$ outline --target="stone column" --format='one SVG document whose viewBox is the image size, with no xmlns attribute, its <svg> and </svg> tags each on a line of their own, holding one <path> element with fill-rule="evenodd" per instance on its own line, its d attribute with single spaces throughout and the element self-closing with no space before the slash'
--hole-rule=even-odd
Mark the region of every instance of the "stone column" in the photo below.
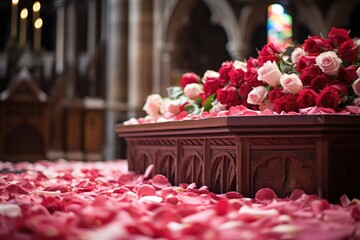
<svg viewBox="0 0 360 240">
<path fill-rule="evenodd" d="M 65 11 L 64 6 L 65 0 L 56 0 L 54 4 L 56 8 L 56 40 L 55 61 L 55 69 L 56 75 L 59 75 L 63 73 L 64 67 L 64 43 L 65 23 Z"/>
<path fill-rule="evenodd" d="M 66 153 L 65 157 L 70 160 L 84 160 L 84 155 L 82 150 L 83 138 L 82 139 L 83 132 L 83 122 L 82 118 L 83 102 L 77 95 L 76 84 L 79 79 L 78 76 L 78 57 L 79 53 L 78 42 L 79 37 L 78 34 L 78 15 L 77 13 L 79 5 L 78 0 L 68 0 L 65 12 L 66 17 L 65 26 L 65 56 L 64 80 L 65 86 L 64 107 L 65 111 L 64 115 L 65 123 L 65 147 Z"/>
<path fill-rule="evenodd" d="M 64 77 L 64 52 L 65 24 L 65 8 L 66 0 L 57 0 L 53 2 L 56 9 L 56 38 L 55 61 L 55 83 L 54 90 L 51 94 L 49 99 L 50 105 L 50 112 L 49 116 L 50 122 L 50 128 L 49 149 L 47 155 L 47 159 L 58 159 L 64 157 L 64 145 L 63 147 L 64 137 L 63 133 L 64 131 L 64 123 L 63 119 L 64 115 L 64 111 L 62 102 L 64 95 L 65 90 Z"/>
<path fill-rule="evenodd" d="M 107 15 L 106 23 L 107 29 L 102 29 L 102 31 L 106 31 L 106 33 L 102 32 L 102 36 L 107 35 L 106 73 L 106 117 L 105 124 L 106 128 L 105 137 L 105 150 L 104 154 L 106 159 L 110 160 L 119 157 L 116 153 L 120 146 L 117 143 L 117 137 L 115 131 L 115 127 L 117 123 L 126 120 L 127 84 L 127 43 L 128 11 L 128 0 L 108 0 L 102 2 L 104 8 L 106 3 Z"/>
<path fill-rule="evenodd" d="M 96 94 L 96 74 L 97 70 L 95 51 L 96 53 L 97 37 L 97 26 L 96 28 L 97 23 L 96 0 L 88 0 L 87 5 L 88 11 L 87 34 L 87 46 L 88 68 L 88 92 L 89 96 L 94 97 Z"/>
<path fill-rule="evenodd" d="M 145 102 L 146 98 L 151 92 L 152 66 L 152 45 L 153 41 L 152 37 L 153 21 L 152 15 L 153 5 L 153 1 L 131 0 L 129 3 L 129 69 L 128 102 L 129 111 L 128 112 L 128 117 L 137 117 L 140 115 L 144 115 L 142 108 Z"/>
</svg>

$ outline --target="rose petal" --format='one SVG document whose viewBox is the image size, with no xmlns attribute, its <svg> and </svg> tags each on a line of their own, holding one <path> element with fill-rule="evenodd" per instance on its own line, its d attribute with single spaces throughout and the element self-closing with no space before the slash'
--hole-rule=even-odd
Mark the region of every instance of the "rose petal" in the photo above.
<svg viewBox="0 0 360 240">
<path fill-rule="evenodd" d="M 151 183 L 154 187 L 158 189 L 162 189 L 168 187 L 172 186 L 171 185 L 171 184 L 168 179 L 164 176 L 160 174 L 158 174 L 154 176 Z"/>
<path fill-rule="evenodd" d="M 137 190 L 137 194 L 139 197 L 148 196 L 154 196 L 156 195 L 156 191 L 154 187 L 152 185 L 146 184 L 144 184 L 140 186 Z"/>
<path fill-rule="evenodd" d="M 263 188 L 259 190 L 258 190 L 256 194 L 255 195 L 255 199 L 259 201 L 273 200 L 273 199 L 277 198 L 277 196 L 274 192 L 274 191 L 268 188 Z"/>
</svg>

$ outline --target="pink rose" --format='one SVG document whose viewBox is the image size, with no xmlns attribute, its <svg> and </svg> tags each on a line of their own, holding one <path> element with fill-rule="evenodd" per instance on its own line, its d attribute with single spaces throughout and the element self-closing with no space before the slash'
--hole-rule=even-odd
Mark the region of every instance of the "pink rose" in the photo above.
<svg viewBox="0 0 360 240">
<path fill-rule="evenodd" d="M 166 118 L 169 118 L 175 116 L 181 112 L 180 109 L 181 105 L 182 105 L 179 100 L 172 100 L 168 99 L 164 101 L 164 102 L 161 106 L 160 111 L 162 115 Z"/>
<path fill-rule="evenodd" d="M 305 50 L 299 47 L 298 47 L 296 48 L 295 48 L 293 52 L 291 54 L 291 59 L 293 63 L 297 63 L 301 58 L 302 57 L 306 55 L 306 52 L 304 51 Z"/>
<path fill-rule="evenodd" d="M 198 83 L 190 83 L 192 84 L 187 84 L 184 88 L 184 95 L 189 98 L 191 99 L 195 99 L 199 97 L 203 92 L 202 85 Z"/>
<path fill-rule="evenodd" d="M 196 74 L 192 72 L 188 72 L 190 73 L 184 73 L 181 78 L 180 83 L 180 85 L 183 89 L 187 84 L 194 83 L 199 83 L 200 77 Z"/>
<path fill-rule="evenodd" d="M 261 80 L 265 82 L 269 85 L 274 87 L 279 85 L 281 76 L 282 75 L 275 61 L 271 62 L 272 61 L 267 61 L 264 65 L 257 70 L 258 76 L 258 80 Z"/>
<path fill-rule="evenodd" d="M 360 97 L 356 98 L 353 100 L 353 105 L 356 106 L 360 107 Z"/>
<path fill-rule="evenodd" d="M 301 80 L 297 74 L 293 73 L 291 74 L 283 74 L 280 79 L 280 83 L 283 88 L 285 91 L 293 94 L 297 94 L 303 87 L 302 81 Z"/>
<path fill-rule="evenodd" d="M 360 96 L 360 78 L 357 79 L 357 80 L 353 82 L 352 87 L 354 91 L 354 93 L 358 96 Z"/>
<path fill-rule="evenodd" d="M 247 99 L 247 103 L 255 105 L 258 105 L 263 102 L 266 96 L 268 91 L 266 87 L 262 86 L 257 86 L 259 87 L 255 87 L 248 95 Z"/>
<path fill-rule="evenodd" d="M 356 71 L 356 73 L 360 79 L 360 66 Z"/>
<path fill-rule="evenodd" d="M 156 116 L 160 114 L 160 108 L 163 103 L 163 101 L 162 97 L 158 94 L 152 94 L 148 96 L 145 104 L 143 108 L 144 111 L 150 116 Z"/>
<path fill-rule="evenodd" d="M 339 71 L 340 67 L 341 60 L 338 57 L 334 51 L 328 51 L 322 53 L 316 57 L 316 63 L 323 72 L 328 75 L 333 76 L 337 75 Z"/>
</svg>

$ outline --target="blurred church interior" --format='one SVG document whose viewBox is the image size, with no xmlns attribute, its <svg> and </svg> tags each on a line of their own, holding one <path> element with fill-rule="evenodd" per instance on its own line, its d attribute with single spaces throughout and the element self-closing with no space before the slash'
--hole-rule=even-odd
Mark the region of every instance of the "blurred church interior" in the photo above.
<svg viewBox="0 0 360 240">
<path fill-rule="evenodd" d="M 0 131 L 0 160 L 18 162 L 45 159 L 60 159 L 95 161 L 124 158 L 124 144 L 115 135 L 115 125 L 130 118 L 144 115 L 142 108 L 147 96 L 151 93 L 166 95 L 166 87 L 177 84 L 182 73 L 192 71 L 201 76 L 207 69 L 218 70 L 222 62 L 229 60 L 243 60 L 251 56 L 256 56 L 257 52 L 269 39 L 269 5 L 279 4 L 290 20 L 288 24 L 289 38 L 294 43 L 302 43 L 309 35 L 326 34 L 333 26 L 349 29 L 351 37 L 360 36 L 360 0 L 189 0 L 1 0 L 0 5 Z"/>
</svg>

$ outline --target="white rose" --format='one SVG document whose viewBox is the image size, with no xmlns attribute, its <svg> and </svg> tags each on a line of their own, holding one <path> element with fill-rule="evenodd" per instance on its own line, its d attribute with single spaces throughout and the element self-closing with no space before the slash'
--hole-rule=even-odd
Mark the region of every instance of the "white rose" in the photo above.
<svg viewBox="0 0 360 240">
<path fill-rule="evenodd" d="M 352 83 L 352 87 L 354 91 L 354 93 L 358 96 L 360 96 L 360 78 L 357 79 L 357 80 Z"/>
<path fill-rule="evenodd" d="M 265 82 L 269 85 L 274 87 L 279 85 L 280 78 L 282 74 L 281 73 L 275 61 L 271 62 L 272 61 L 267 61 L 264 65 L 257 70 L 258 76 L 258 80 L 261 80 Z"/>
<path fill-rule="evenodd" d="M 245 73 L 247 70 L 247 63 L 241 61 L 235 60 L 233 64 L 233 67 L 236 69 L 240 69 L 244 71 Z"/>
<path fill-rule="evenodd" d="M 203 93 L 203 90 L 202 85 L 201 85 L 197 83 L 190 83 L 192 84 L 187 84 L 184 88 L 184 95 L 190 99 L 194 99 L 198 98 L 201 93 Z"/>
<path fill-rule="evenodd" d="M 297 63 L 301 58 L 301 57 L 306 55 L 306 52 L 304 51 L 305 50 L 299 47 L 298 47 L 296 48 L 295 48 L 291 55 L 291 59 L 293 63 Z"/>
<path fill-rule="evenodd" d="M 220 76 L 221 75 L 217 72 L 212 70 L 208 70 L 204 73 L 203 78 L 203 82 L 205 83 L 207 78 L 219 78 Z"/>
<path fill-rule="evenodd" d="M 336 54 L 334 51 L 328 51 L 320 54 L 316 57 L 316 63 L 322 71 L 323 72 L 328 75 L 333 76 L 337 75 L 339 71 L 340 67 L 341 60 Z"/>
<path fill-rule="evenodd" d="M 264 100 L 266 96 L 268 91 L 266 87 L 262 86 L 258 86 L 258 87 L 253 88 L 253 90 L 248 94 L 247 101 L 250 104 L 257 105 L 261 104 Z"/>
<path fill-rule="evenodd" d="M 152 94 L 148 96 L 145 104 L 143 108 L 143 109 L 148 115 L 152 116 L 156 116 L 160 114 L 160 108 L 163 103 L 163 101 L 162 97 L 158 94 Z"/>
<path fill-rule="evenodd" d="M 180 109 L 181 103 L 179 100 L 175 100 L 165 99 L 165 100 L 160 109 L 161 114 L 166 118 L 169 118 L 175 116 L 180 113 Z"/>
<path fill-rule="evenodd" d="M 226 110 L 226 106 L 224 105 L 223 105 L 216 100 L 212 102 L 212 107 L 209 112 L 213 112 L 217 113 L 221 111 Z"/>
<path fill-rule="evenodd" d="M 293 94 L 297 94 L 303 87 L 302 81 L 301 80 L 297 74 L 293 73 L 291 74 L 283 74 L 280 79 L 280 83 L 283 88 L 285 91 Z"/>
</svg>

